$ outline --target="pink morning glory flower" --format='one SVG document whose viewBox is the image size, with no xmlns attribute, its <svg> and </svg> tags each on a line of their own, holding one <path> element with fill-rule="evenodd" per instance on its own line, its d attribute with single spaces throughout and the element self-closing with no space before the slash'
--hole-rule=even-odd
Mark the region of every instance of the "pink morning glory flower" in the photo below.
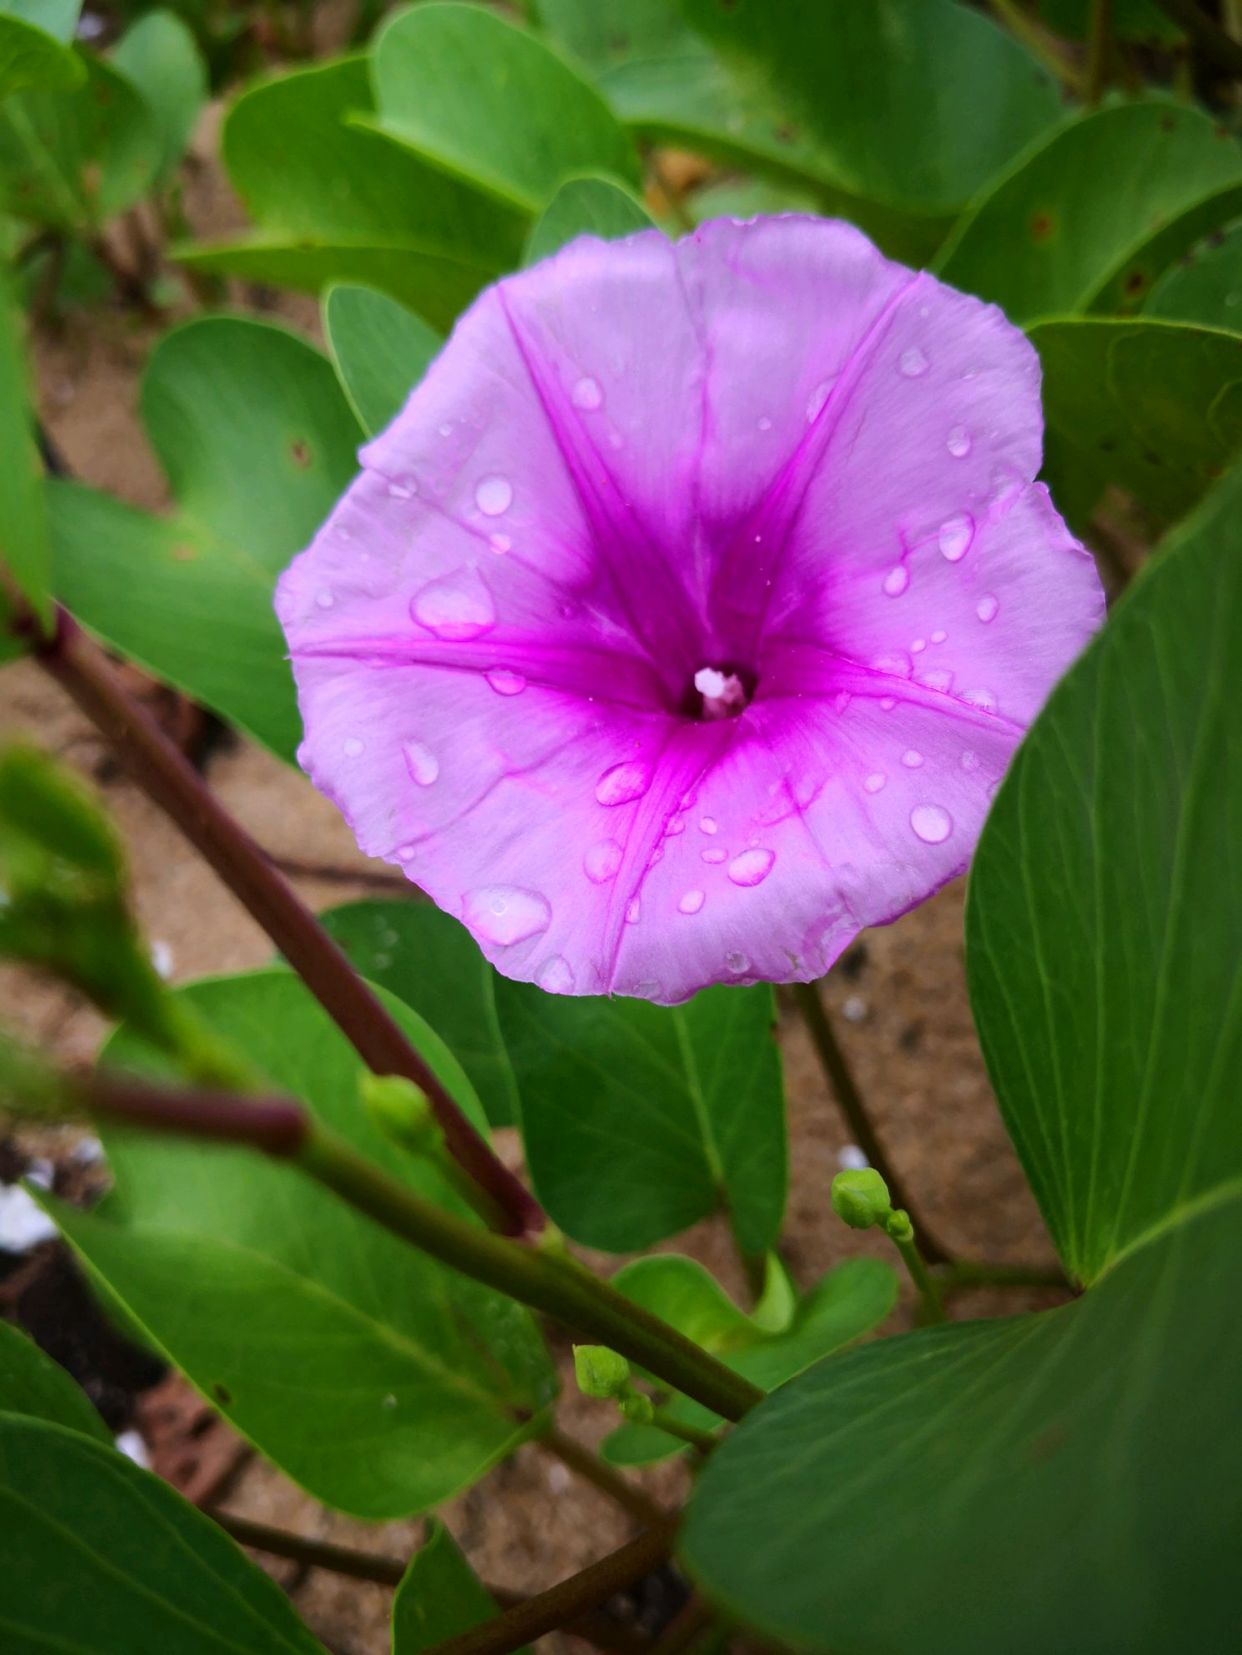
<svg viewBox="0 0 1242 1655">
<path fill-rule="evenodd" d="M 1102 618 L 1095 568 L 1037 483 L 1042 431 L 1037 354 L 998 310 L 890 261 L 846 224 L 793 217 L 708 224 L 675 244 L 652 230 L 612 244 L 586 237 L 480 296 L 393 424 L 362 451 L 362 472 L 277 591 L 306 726 L 301 762 L 345 814 L 363 850 L 393 862 L 465 924 L 500 971 L 559 993 L 620 993 L 672 1004 L 715 982 L 808 980 L 823 974 L 862 926 L 894 919 L 965 868 L 999 778 L 1050 688 Z"/>
</svg>

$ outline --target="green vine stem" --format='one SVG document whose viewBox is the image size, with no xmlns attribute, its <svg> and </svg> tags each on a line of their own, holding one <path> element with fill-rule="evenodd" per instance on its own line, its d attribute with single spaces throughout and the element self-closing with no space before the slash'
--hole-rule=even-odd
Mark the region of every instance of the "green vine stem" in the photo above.
<svg viewBox="0 0 1242 1655">
<path fill-rule="evenodd" d="M 651 1530 L 599 1561 L 553 1587 L 505 1610 L 500 1616 L 464 1634 L 431 1647 L 424 1655 L 508 1655 L 539 1636 L 563 1627 L 653 1571 L 668 1559 L 671 1540 L 669 1530 Z"/>
<path fill-rule="evenodd" d="M 735 1422 L 763 1399 L 764 1393 L 685 1336 L 596 1277 L 561 1249 L 525 1245 L 495 1234 L 426 1201 L 312 1117 L 294 1098 L 252 1098 L 147 1085 L 125 1076 L 101 1074 L 67 1081 L 66 1104 L 88 1114 L 184 1136 L 229 1140 L 287 1160 L 384 1228 L 450 1267 L 552 1317 L 573 1333 L 591 1338 L 632 1359 L 666 1384 Z"/>
<path fill-rule="evenodd" d="M 536 1236 L 546 1223 L 538 1203 L 494 1153 L 347 958 L 260 849 L 215 798 L 194 769 L 143 708 L 128 695 L 104 654 L 62 609 L 53 637 L 36 643 L 36 658 L 105 735 L 145 791 L 170 817 L 252 915 L 375 1074 L 407 1077 L 424 1092 L 442 1129 L 448 1151 L 505 1215 L 507 1234 Z"/>
<path fill-rule="evenodd" d="M 895 1172 L 871 1122 L 864 1102 L 826 1012 L 818 986 L 814 983 L 793 984 L 793 995 L 807 1028 L 824 1072 L 855 1142 L 866 1157 L 868 1164 L 881 1174 L 891 1194 L 893 1206 L 914 1212 L 902 1180 Z M 947 1262 L 950 1256 L 919 1218 L 917 1224 L 925 1258 L 934 1263 Z"/>
</svg>

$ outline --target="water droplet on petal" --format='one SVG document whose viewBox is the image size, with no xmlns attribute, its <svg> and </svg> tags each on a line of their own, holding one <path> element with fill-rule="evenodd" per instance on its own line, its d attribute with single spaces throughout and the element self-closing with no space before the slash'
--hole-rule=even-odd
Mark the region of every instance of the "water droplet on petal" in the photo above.
<svg viewBox="0 0 1242 1655">
<path fill-rule="evenodd" d="M 727 860 L 728 852 L 724 847 L 712 846 L 702 850 L 700 854 L 703 861 L 709 864 L 718 864 Z"/>
<path fill-rule="evenodd" d="M 450 422 L 445 422 L 439 425 L 438 430 L 439 434 L 442 438 L 446 438 L 450 436 L 452 432 L 452 426 Z"/>
<path fill-rule="evenodd" d="M 992 594 L 985 594 L 976 605 L 976 614 L 979 621 L 985 624 L 990 623 L 998 613 L 999 603 L 998 599 Z"/>
<path fill-rule="evenodd" d="M 912 654 L 922 653 L 927 648 L 927 640 L 921 637 L 914 639 L 910 646 Z"/>
<path fill-rule="evenodd" d="M 393 481 L 388 484 L 387 492 L 390 497 L 401 500 L 409 500 L 417 491 L 416 485 L 408 485 Z"/>
<path fill-rule="evenodd" d="M 930 633 L 930 642 L 933 644 L 941 644 L 946 640 L 947 634 L 944 629 L 936 629 Z"/>
<path fill-rule="evenodd" d="M 766 416 L 761 416 L 757 422 L 757 428 L 764 432 L 769 431 L 772 427 L 772 420 Z"/>
<path fill-rule="evenodd" d="M 924 352 L 916 345 L 903 351 L 899 360 L 899 365 L 902 375 L 908 378 L 920 377 L 928 371 L 928 360 Z"/>
<path fill-rule="evenodd" d="M 895 698 L 887 696 L 881 698 L 879 704 L 881 710 L 888 712 L 893 710 L 897 704 Z"/>
<path fill-rule="evenodd" d="M 950 430 L 946 443 L 947 450 L 953 458 L 965 458 L 970 452 L 972 444 L 972 439 L 965 427 L 958 425 Z"/>
<path fill-rule="evenodd" d="M 951 689 L 954 676 L 952 672 L 946 669 L 935 669 L 920 676 L 919 681 L 927 687 L 939 692 L 946 693 Z"/>
<path fill-rule="evenodd" d="M 330 589 L 325 587 L 318 590 L 316 594 L 315 601 L 318 607 L 325 610 L 330 609 L 334 606 L 335 600 L 334 596 Z"/>
<path fill-rule="evenodd" d="M 636 897 L 627 906 L 624 917 L 626 923 L 631 925 L 639 923 L 641 915 L 640 900 Z"/>
<path fill-rule="evenodd" d="M 974 533 L 974 523 L 969 514 L 963 513 L 950 517 L 941 525 L 938 535 L 938 542 L 941 553 L 950 562 L 959 561 L 969 549 Z"/>
<path fill-rule="evenodd" d="M 548 960 L 539 970 L 535 979 L 538 986 L 547 992 L 558 994 L 571 994 L 575 986 L 575 976 L 571 966 L 562 956 L 557 955 Z"/>
<path fill-rule="evenodd" d="M 356 757 L 362 754 L 365 749 L 365 743 L 358 737 L 349 737 L 343 743 L 343 752 L 348 757 Z"/>
<path fill-rule="evenodd" d="M 882 790 L 886 784 L 886 775 L 880 771 L 868 775 L 864 780 L 863 786 L 866 792 L 874 794 Z"/>
<path fill-rule="evenodd" d="M 987 689 L 973 689 L 961 692 L 960 699 L 979 710 L 990 713 L 997 710 L 997 698 Z"/>
<path fill-rule="evenodd" d="M 912 661 L 907 654 L 900 652 L 893 652 L 875 658 L 872 665 L 877 671 L 900 677 L 908 677 L 912 670 Z"/>
<path fill-rule="evenodd" d="M 527 687 L 527 679 L 520 673 L 506 668 L 492 668 L 485 675 L 487 683 L 498 694 L 508 697 L 520 694 Z"/>
<path fill-rule="evenodd" d="M 643 796 L 650 786 L 652 777 L 650 768 L 644 761 L 630 760 L 613 766 L 604 772 L 598 780 L 595 790 L 595 796 L 598 802 L 606 806 L 618 806 Z"/>
<path fill-rule="evenodd" d="M 415 595 L 410 605 L 413 620 L 438 637 L 448 641 L 467 641 L 485 634 L 495 625 L 496 615 L 491 593 L 476 570 L 462 567 L 423 586 Z"/>
<path fill-rule="evenodd" d="M 718 831 L 718 823 L 713 817 L 706 815 L 700 819 L 699 825 L 700 829 L 704 834 L 711 835 L 715 835 Z"/>
<path fill-rule="evenodd" d="M 769 849 L 753 848 L 742 852 L 728 864 L 727 875 L 734 884 L 745 887 L 757 886 L 765 880 L 775 863 L 775 853 Z"/>
<path fill-rule="evenodd" d="M 583 865 L 588 878 L 595 884 L 603 884 L 615 877 L 623 857 L 623 847 L 618 841 L 608 838 L 597 842 L 588 848 L 584 856 Z"/>
<path fill-rule="evenodd" d="M 508 947 L 543 932 L 551 922 L 552 912 L 547 900 L 539 892 L 516 886 L 498 885 L 483 887 L 466 893 L 463 903 L 463 917 L 468 926 L 480 933 L 485 939 L 499 946 Z"/>
<path fill-rule="evenodd" d="M 967 772 L 974 772 L 980 767 L 981 761 L 979 754 L 975 750 L 965 749 L 960 756 L 960 767 Z"/>
<path fill-rule="evenodd" d="M 415 852 L 415 848 L 410 845 L 400 845 L 396 847 L 395 854 L 398 860 L 403 862 L 411 860 L 414 856 Z"/>
<path fill-rule="evenodd" d="M 808 423 L 813 423 L 818 417 L 827 403 L 831 388 L 829 382 L 822 382 L 814 387 L 806 406 L 806 418 Z"/>
<path fill-rule="evenodd" d="M 695 915 L 703 908 L 706 899 L 704 890 L 699 889 L 692 889 L 685 892 L 678 901 L 678 912 L 687 915 Z"/>
<path fill-rule="evenodd" d="M 402 744 L 402 754 L 408 772 L 415 783 L 422 787 L 431 786 L 437 779 L 440 773 L 440 765 L 438 759 L 429 747 L 417 741 L 409 741 Z"/>
<path fill-rule="evenodd" d="M 503 555 L 511 550 L 513 542 L 510 536 L 498 532 L 490 535 L 488 543 L 492 550 L 498 554 Z"/>
<path fill-rule="evenodd" d="M 663 829 L 665 837 L 673 837 L 682 834 L 685 830 L 685 819 L 680 815 L 672 815 Z"/>
<path fill-rule="evenodd" d="M 891 569 L 885 577 L 883 583 L 883 591 L 891 597 L 897 597 L 904 593 L 909 584 L 909 573 L 905 565 L 898 565 Z"/>
<path fill-rule="evenodd" d="M 577 381 L 571 393 L 571 400 L 577 408 L 588 411 L 601 408 L 604 398 L 601 386 L 593 377 L 585 376 Z"/>
<path fill-rule="evenodd" d="M 499 475 L 492 475 L 482 479 L 476 487 L 475 498 L 478 508 L 485 516 L 494 517 L 501 515 L 510 507 L 513 497 L 513 489 L 507 478 Z"/>
<path fill-rule="evenodd" d="M 911 748 L 902 753 L 901 760 L 903 766 L 913 769 L 921 767 L 924 763 L 924 757 L 918 750 Z"/>
<path fill-rule="evenodd" d="M 914 807 L 910 814 L 910 824 L 916 836 L 926 844 L 940 844 L 948 838 L 953 828 L 952 818 L 946 809 L 936 804 L 922 804 Z"/>
<path fill-rule="evenodd" d="M 733 975 L 739 975 L 749 971 L 750 963 L 746 955 L 738 951 L 731 951 L 726 954 L 725 962 L 728 969 Z"/>
</svg>

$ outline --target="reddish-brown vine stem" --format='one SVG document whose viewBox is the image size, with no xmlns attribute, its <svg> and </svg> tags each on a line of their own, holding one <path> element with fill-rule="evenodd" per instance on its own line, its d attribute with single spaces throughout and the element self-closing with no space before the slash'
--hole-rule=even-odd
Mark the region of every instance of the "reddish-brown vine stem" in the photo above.
<svg viewBox="0 0 1242 1655">
<path fill-rule="evenodd" d="M 407 1077 L 426 1094 L 451 1154 L 505 1216 L 507 1234 L 536 1235 L 546 1224 L 538 1203 L 496 1156 L 383 1005 L 260 848 L 218 802 L 180 751 L 166 738 L 150 715 L 129 696 L 103 653 L 64 611 L 59 611 L 54 635 L 36 644 L 36 657 L 103 733 L 148 795 L 165 811 L 264 930 L 375 1074 Z"/>
</svg>

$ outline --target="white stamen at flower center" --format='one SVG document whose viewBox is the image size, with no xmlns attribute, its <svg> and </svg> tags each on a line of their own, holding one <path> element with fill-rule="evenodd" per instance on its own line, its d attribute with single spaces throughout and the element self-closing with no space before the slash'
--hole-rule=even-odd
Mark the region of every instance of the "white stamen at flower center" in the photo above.
<svg viewBox="0 0 1242 1655">
<path fill-rule="evenodd" d="M 693 680 L 695 689 L 703 698 L 703 717 L 708 720 L 732 717 L 746 706 L 749 698 L 745 686 L 736 674 L 723 672 L 713 667 L 703 667 L 696 672 Z"/>
</svg>

